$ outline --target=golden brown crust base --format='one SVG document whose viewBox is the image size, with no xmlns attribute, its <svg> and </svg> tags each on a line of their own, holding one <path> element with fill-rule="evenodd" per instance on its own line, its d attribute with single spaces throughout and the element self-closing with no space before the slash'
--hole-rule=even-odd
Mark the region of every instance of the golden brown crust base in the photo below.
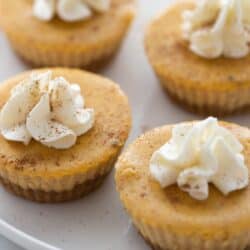
<svg viewBox="0 0 250 250">
<path fill-rule="evenodd" d="M 195 102 L 195 97 L 192 95 L 196 96 L 200 95 L 200 99 L 207 100 L 208 96 L 204 96 L 200 93 L 196 93 L 195 89 L 194 91 L 193 89 L 192 93 L 187 93 L 183 95 L 187 96 L 185 97 L 190 96 L 189 100 L 178 95 L 178 92 L 174 91 L 177 89 L 173 90 L 174 83 L 169 89 L 168 85 L 164 83 L 164 79 L 161 82 L 163 89 L 173 102 L 177 104 L 181 107 L 192 113 L 196 113 L 203 116 L 208 116 L 210 115 L 218 117 L 224 117 L 231 114 L 236 114 L 240 113 L 240 114 L 244 113 L 248 114 L 250 110 L 250 106 L 249 105 L 238 107 L 236 110 L 234 105 L 229 106 L 229 107 L 225 105 L 218 105 L 218 103 L 215 104 L 215 105 L 204 103 L 198 106 Z M 221 97 L 214 93 L 214 99 L 221 99 Z M 184 94 L 184 90 L 182 87 L 182 91 Z M 227 98 L 226 95 L 225 98 Z"/>
<path fill-rule="evenodd" d="M 102 175 L 95 178 L 96 179 L 89 180 L 81 184 L 78 184 L 71 190 L 59 192 L 52 191 L 48 192 L 42 190 L 24 189 L 20 186 L 14 184 L 6 180 L 2 179 L 1 180 L 5 188 L 12 193 L 16 195 L 32 201 L 44 203 L 56 203 L 70 201 L 75 200 L 81 198 L 86 195 L 98 188 L 102 183 L 107 175 Z"/>
<path fill-rule="evenodd" d="M 145 47 L 149 60 L 153 67 L 161 83 L 168 93 L 180 102 L 193 111 L 201 113 L 208 113 L 216 115 L 228 114 L 244 108 L 250 110 L 250 55 L 240 59 L 235 59 L 221 58 L 210 60 L 202 58 L 190 51 L 188 42 L 184 40 L 182 36 L 181 25 L 182 21 L 181 14 L 185 10 L 194 8 L 194 0 L 179 0 L 172 5 L 160 16 L 156 18 L 148 27 L 145 38 Z"/>
<path fill-rule="evenodd" d="M 57 53 L 49 53 L 41 52 L 37 50 L 32 52 L 31 49 L 27 50 L 19 44 L 11 41 L 17 39 L 8 37 L 11 43 L 13 48 L 16 52 L 20 59 L 25 63 L 29 65 L 33 68 L 40 68 L 45 66 L 48 67 L 56 67 L 61 66 L 65 67 L 80 68 L 94 72 L 96 72 L 108 66 L 116 54 L 117 50 L 119 50 L 121 44 L 118 40 L 116 44 L 110 44 L 110 47 L 106 46 L 105 50 L 101 48 L 101 51 L 92 51 L 89 55 L 80 53 L 78 53 L 74 56 L 62 56 L 61 52 Z"/>
<path fill-rule="evenodd" d="M 237 250 L 250 250 L 249 243 L 249 233 L 241 233 L 234 238 L 230 238 L 218 239 L 220 238 L 210 240 L 206 240 L 200 239 L 194 236 L 190 236 L 189 238 L 183 238 L 178 235 L 166 235 L 162 237 L 161 236 L 159 231 L 150 231 L 151 235 L 141 234 L 142 237 L 149 246 L 151 246 L 152 250 L 174 250 L 172 249 L 179 250 Z"/>
<path fill-rule="evenodd" d="M 165 249 L 161 249 L 159 246 L 152 244 L 150 240 L 144 236 L 143 235 L 139 230 L 138 233 L 145 242 L 150 246 L 152 250 L 163 250 Z"/>
<path fill-rule="evenodd" d="M 171 136 L 172 124 L 152 130 L 141 136 L 133 143 L 128 148 L 120 157 L 116 165 L 116 183 L 120 198 L 126 210 L 132 218 L 133 222 L 144 238 L 148 239 L 154 247 L 159 247 L 163 250 L 171 249 L 182 250 L 199 250 L 203 249 L 210 250 L 227 250 L 244 249 L 250 242 L 250 204 L 249 200 L 250 194 L 250 186 L 244 189 L 233 192 L 227 196 L 222 195 L 212 184 L 209 188 L 209 198 L 203 202 L 192 199 L 187 193 L 183 192 L 175 185 L 162 189 L 159 184 L 151 176 L 149 170 L 149 162 L 153 152 L 159 148 L 168 141 Z M 244 147 L 244 154 L 246 164 L 250 170 L 250 129 L 234 124 L 230 123 L 221 122 L 221 124 L 231 131 L 241 142 Z"/>
<path fill-rule="evenodd" d="M 104 56 L 92 61 L 90 64 L 86 64 L 85 66 L 81 65 L 78 66 L 78 68 L 93 72 L 94 73 L 99 73 L 97 72 L 106 68 L 112 61 L 116 55 L 117 50 L 119 50 L 119 47 L 111 51 L 109 52 L 111 53 L 104 55 Z M 25 63 L 29 65 L 33 68 L 39 68 L 42 66 L 40 62 L 36 63 L 35 64 L 35 60 L 32 61 L 28 59 L 23 57 L 22 54 L 17 52 L 17 54 L 21 60 Z M 49 64 L 49 61 L 48 64 L 46 62 L 46 65 L 48 65 L 51 63 L 51 60 Z M 55 65 L 58 66 L 58 64 Z M 71 65 L 73 64 L 72 62 Z M 119 45 L 120 47 L 120 44 Z M 14 48 L 14 45 L 13 46 Z"/>
<path fill-rule="evenodd" d="M 19 38 L 14 34 L 8 34 L 8 38 L 14 49 L 20 57 L 30 65 L 37 68 L 42 67 L 57 67 L 57 66 L 78 68 L 82 68 L 91 70 L 101 66 L 105 66 L 108 61 L 112 59 L 112 57 L 120 47 L 124 35 L 116 37 L 112 40 L 105 44 L 100 43 L 97 47 L 93 47 L 92 49 L 80 51 L 78 47 L 75 48 L 75 51 L 67 52 L 67 47 L 65 47 L 65 51 L 58 51 L 52 47 L 50 50 L 45 50 L 41 49 L 42 45 L 36 45 L 34 44 L 28 47 L 27 46 L 28 41 L 21 43 Z"/>
<path fill-rule="evenodd" d="M 57 203 L 70 201 L 79 199 L 100 187 L 103 182 L 112 169 L 116 159 L 106 165 L 103 171 L 99 171 L 91 175 L 91 179 L 85 179 L 83 183 L 75 184 L 72 189 L 68 190 L 56 191 L 45 191 L 41 189 L 23 188 L 19 185 L 14 184 L 10 180 L 6 179 L 0 177 L 0 179 L 4 187 L 10 192 L 16 195 L 32 201 L 43 203 Z"/>
<path fill-rule="evenodd" d="M 59 188 L 62 191 L 46 191 L 41 189 L 25 188 L 10 181 L 11 178 L 6 178 L 0 177 L 0 180 L 6 189 L 12 193 L 16 195 L 32 201 L 43 203 L 56 203 L 69 201 L 76 200 L 83 197 L 98 188 L 103 182 L 105 178 L 109 173 L 111 171 L 116 160 L 116 158 L 110 160 L 110 162 L 96 170 L 91 173 L 86 173 L 84 177 L 84 181 L 82 183 L 78 183 L 80 179 L 75 174 L 75 177 L 64 177 L 66 178 L 77 179 L 73 184 L 72 189 L 68 190 L 64 190 L 64 182 L 60 183 Z M 30 181 L 34 181 L 31 176 Z M 25 181 L 29 182 L 29 178 Z"/>
</svg>

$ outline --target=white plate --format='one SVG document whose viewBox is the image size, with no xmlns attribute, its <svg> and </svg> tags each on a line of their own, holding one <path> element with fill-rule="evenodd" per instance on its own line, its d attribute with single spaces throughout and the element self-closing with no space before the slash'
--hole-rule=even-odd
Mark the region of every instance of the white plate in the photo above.
<svg viewBox="0 0 250 250">
<path fill-rule="evenodd" d="M 104 184 L 100 189 L 81 200 L 75 202 L 58 205 L 41 205 L 18 198 L 6 192 L 1 187 L 0 192 L 1 201 L 0 204 L 0 218 L 19 229 L 28 234 L 62 249 L 69 250 L 80 250 L 84 249 L 103 250 L 145 250 L 149 249 L 132 226 L 130 221 L 120 203 L 116 192 L 112 173 L 107 179 Z M 132 27 L 122 48 L 117 56 L 101 73 L 109 77 L 120 84 L 123 90 L 128 94 L 133 111 L 133 130 L 130 137 L 129 142 L 134 139 L 145 130 L 167 123 L 171 123 L 200 118 L 183 110 L 178 106 L 172 103 L 162 90 L 155 77 L 144 53 L 143 44 L 143 35 L 146 25 L 152 16 L 158 12 L 164 9 L 169 1 L 163 0 L 152 1 L 140 0 L 138 6 L 138 15 Z M 20 72 L 28 68 L 21 60 L 17 58 L 10 48 L 4 36 L 0 32 L 0 80 L 3 80 Z M 250 125 L 250 119 L 249 114 L 228 117 L 227 120 L 236 122 L 243 125 Z"/>
</svg>

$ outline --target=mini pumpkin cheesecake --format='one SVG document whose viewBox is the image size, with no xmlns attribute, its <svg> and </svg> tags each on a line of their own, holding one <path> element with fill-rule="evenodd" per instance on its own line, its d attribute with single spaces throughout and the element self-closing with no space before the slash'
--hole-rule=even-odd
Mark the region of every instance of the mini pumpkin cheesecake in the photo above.
<svg viewBox="0 0 250 250">
<path fill-rule="evenodd" d="M 134 224 L 141 234 L 155 249 L 198 250 L 202 249 L 213 250 L 220 250 L 245 249 L 250 243 L 250 206 L 249 202 L 250 192 L 249 183 L 250 155 L 250 129 L 235 124 L 223 122 L 218 123 L 213 117 L 200 122 L 190 122 L 160 127 L 146 133 L 133 142 L 120 157 L 116 165 L 116 179 L 117 189 L 124 207 L 132 218 Z"/>
<path fill-rule="evenodd" d="M 196 112 L 204 114 L 209 114 L 222 115 L 245 109 L 249 110 L 250 102 L 250 57 L 249 50 L 250 34 L 248 29 L 250 22 L 248 13 L 249 5 L 246 1 L 240 1 L 236 0 L 232 1 L 206 0 L 201 1 L 185 0 L 181 0 L 175 2 L 165 11 L 154 19 L 149 26 L 146 32 L 145 39 L 145 49 L 151 64 L 162 85 L 167 91 L 170 96 L 184 107 Z"/>
<path fill-rule="evenodd" d="M 34 66 L 60 66 L 90 68 L 105 64 L 108 59 L 117 51 L 133 19 L 135 10 L 135 6 L 134 0 L 72 0 L 19 0 L 21 1 L 12 0 L 8 1 L 0 0 L 0 25 L 5 32 L 11 44 L 16 52 L 26 61 Z"/>
<path fill-rule="evenodd" d="M 1 109 L 0 122 L 1 129 L 0 142 L 0 174 L 3 185 L 17 195 L 39 202 L 58 202 L 71 200 L 79 198 L 98 187 L 112 168 L 115 161 L 128 136 L 131 124 L 130 110 L 127 98 L 120 88 L 110 80 L 84 71 L 64 68 L 52 68 L 25 72 L 2 83 L 0 87 L 0 105 Z"/>
</svg>

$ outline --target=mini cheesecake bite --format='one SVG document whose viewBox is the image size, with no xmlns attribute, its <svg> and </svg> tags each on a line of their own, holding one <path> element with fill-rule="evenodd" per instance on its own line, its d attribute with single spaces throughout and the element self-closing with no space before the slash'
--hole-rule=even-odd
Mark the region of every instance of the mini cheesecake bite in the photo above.
<svg viewBox="0 0 250 250">
<path fill-rule="evenodd" d="M 3 82 L 0 87 L 0 132 L 0 172 L 1 180 L 4 186 L 16 194 L 31 200 L 42 202 L 57 202 L 71 200 L 79 198 L 98 187 L 112 168 L 115 161 L 129 134 L 131 123 L 130 109 L 127 98 L 118 86 L 108 79 L 83 71 L 64 68 L 53 68 L 26 72 Z"/>
<path fill-rule="evenodd" d="M 173 3 L 160 15 L 153 20 L 146 31 L 145 40 L 145 51 L 151 64 L 163 87 L 171 97 L 185 108 L 202 114 L 223 115 L 243 110 L 249 110 L 250 104 L 250 76 L 249 71 L 250 59 L 249 48 L 250 36 L 249 27 L 250 21 L 248 13 L 250 6 L 249 1 L 233 0 L 228 0 L 224 1 L 218 0 L 204 0 L 200 1 L 188 0 L 181 0 Z"/>
<path fill-rule="evenodd" d="M 116 165 L 116 183 L 120 198 L 126 210 L 131 217 L 135 226 L 146 241 L 155 249 L 198 250 L 202 249 L 219 250 L 245 249 L 250 243 L 249 233 L 250 207 L 249 201 L 250 193 L 249 182 L 250 156 L 250 129 L 238 125 L 220 121 L 211 117 L 205 120 L 163 126 L 150 131 L 136 139 L 120 157 Z"/>
<path fill-rule="evenodd" d="M 0 25 L 17 54 L 27 62 L 33 66 L 39 67 L 44 66 L 51 66 L 56 67 L 60 66 L 69 67 L 88 68 L 95 69 L 100 66 L 105 65 L 109 59 L 113 56 L 120 46 L 135 15 L 135 4 L 134 0 L 19 0 L 21 1 L 11 0 L 8 1 L 0 0 Z"/>
</svg>

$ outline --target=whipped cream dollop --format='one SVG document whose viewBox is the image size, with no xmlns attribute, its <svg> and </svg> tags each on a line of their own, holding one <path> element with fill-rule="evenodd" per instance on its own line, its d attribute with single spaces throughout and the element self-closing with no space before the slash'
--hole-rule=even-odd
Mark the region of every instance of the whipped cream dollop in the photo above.
<svg viewBox="0 0 250 250">
<path fill-rule="evenodd" d="M 212 59 L 222 56 L 230 58 L 242 58 L 249 54 L 250 32 L 250 0 L 202 0 L 197 2 L 197 7 L 193 10 L 186 10 L 183 14 L 183 30 L 184 38 L 190 42 L 190 49 L 196 54 L 202 57 Z"/>
<path fill-rule="evenodd" d="M 52 71 L 39 74 L 33 74 L 22 82 L 12 89 L 10 97 L 0 112 L 0 128 L 2 136 L 7 140 L 21 142 L 28 145 L 32 138 L 46 146 L 61 149 L 65 149 L 69 148 L 75 144 L 78 136 L 82 135 L 92 128 L 94 121 L 94 109 L 84 109 L 84 99 L 81 94 L 81 90 L 78 84 L 70 84 L 64 77 L 58 77 L 52 80 Z"/>
<path fill-rule="evenodd" d="M 100 12 L 104 12 L 108 10 L 110 6 L 110 0 L 34 0 L 33 11 L 34 16 L 35 16 L 41 20 L 45 21 L 49 21 L 53 19 L 56 15 L 63 20 L 68 22 L 72 22 L 86 19 L 90 17 L 93 13 L 93 11 Z"/>
<path fill-rule="evenodd" d="M 210 117 L 200 122 L 193 123 L 184 123 L 173 127 L 172 132 L 172 136 L 168 142 L 159 149 L 153 153 L 150 163 L 150 172 L 153 178 L 164 188 L 176 183 L 181 190 L 188 192 L 191 197 L 198 200 L 204 200 L 208 198 L 209 192 L 209 183 L 211 183 L 225 195 L 235 190 L 242 189 L 248 185 L 248 169 L 244 162 L 244 157 L 242 153 L 243 147 L 236 137 L 227 129 L 219 125 L 216 118 Z"/>
</svg>

